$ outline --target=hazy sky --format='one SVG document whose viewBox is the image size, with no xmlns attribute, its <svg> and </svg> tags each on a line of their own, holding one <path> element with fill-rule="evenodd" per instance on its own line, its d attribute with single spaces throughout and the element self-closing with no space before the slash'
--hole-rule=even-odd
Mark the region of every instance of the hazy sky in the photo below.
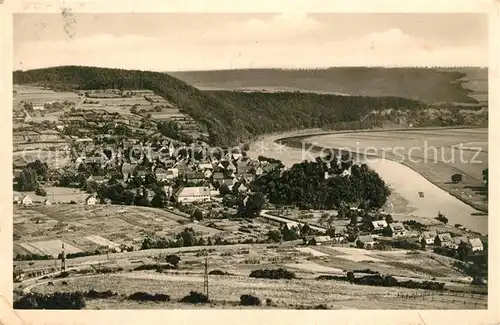
<svg viewBox="0 0 500 325">
<path fill-rule="evenodd" d="M 14 19 L 14 69 L 28 69 L 71 64 L 118 68 L 166 71 L 272 67 L 291 68 L 296 67 L 365 66 L 473 65 L 486 66 L 488 61 L 488 32 L 487 16 L 478 14 L 308 14 L 300 13 L 254 14 L 78 14 L 67 20 L 59 14 L 15 14 Z"/>
</svg>

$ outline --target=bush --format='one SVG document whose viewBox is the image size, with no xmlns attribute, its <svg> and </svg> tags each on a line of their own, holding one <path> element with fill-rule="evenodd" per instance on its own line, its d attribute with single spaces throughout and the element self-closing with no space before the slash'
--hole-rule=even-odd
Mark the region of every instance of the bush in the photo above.
<svg viewBox="0 0 500 325">
<path fill-rule="evenodd" d="M 363 269 L 359 270 L 353 270 L 354 273 L 358 273 L 373 274 L 380 274 L 378 273 L 380 272 L 369 269 Z"/>
<path fill-rule="evenodd" d="M 224 271 L 218 270 L 215 270 L 211 271 L 207 274 L 212 275 L 230 275 L 230 273 Z"/>
<path fill-rule="evenodd" d="M 201 293 L 193 291 L 191 291 L 189 295 L 186 296 L 179 300 L 180 302 L 185 303 L 197 304 L 200 303 L 207 303 L 208 301 L 208 297 L 205 295 Z"/>
<path fill-rule="evenodd" d="M 14 309 L 83 309 L 85 305 L 84 295 L 80 292 L 68 293 L 57 292 L 48 295 L 44 295 L 37 293 L 29 293 L 14 302 Z"/>
<path fill-rule="evenodd" d="M 252 271 L 249 276 L 255 278 L 280 279 L 292 279 L 296 278 L 296 274 L 292 272 L 282 268 L 277 268 L 279 269 L 260 269 Z"/>
<path fill-rule="evenodd" d="M 318 280 L 331 280 L 342 281 L 346 281 L 349 279 L 345 276 L 341 276 L 329 275 L 321 275 L 316 278 Z"/>
<path fill-rule="evenodd" d="M 97 291 L 93 289 L 92 289 L 85 293 L 84 294 L 85 298 L 90 299 L 104 299 L 112 297 L 117 295 L 117 293 L 115 293 L 109 290 L 105 291 Z"/>
<path fill-rule="evenodd" d="M 171 270 L 176 268 L 172 265 L 168 264 L 145 264 L 134 268 L 134 271 L 149 270 L 154 270 L 158 271 L 159 270 L 163 271 L 164 270 Z"/>
<path fill-rule="evenodd" d="M 62 272 L 55 276 L 55 278 L 65 278 L 69 276 L 69 272 L 65 271 Z"/>
<path fill-rule="evenodd" d="M 319 304 L 321 305 L 314 306 L 313 309 L 328 310 L 329 308 L 324 304 Z"/>
<path fill-rule="evenodd" d="M 273 299 L 267 298 L 266 301 L 266 305 L 269 306 L 274 306 L 274 304 L 272 300 Z"/>
<path fill-rule="evenodd" d="M 35 194 L 39 196 L 43 196 L 43 197 L 47 196 L 47 194 L 46 190 L 40 187 L 39 187 L 35 190 Z"/>
<path fill-rule="evenodd" d="M 128 300 L 143 301 L 150 301 L 161 302 L 170 301 L 170 296 L 163 294 L 151 294 L 144 292 L 135 292 L 127 297 Z"/>
<path fill-rule="evenodd" d="M 260 298 L 251 295 L 245 294 L 240 296 L 240 305 L 249 306 L 259 306 L 261 305 L 261 301 Z"/>
</svg>

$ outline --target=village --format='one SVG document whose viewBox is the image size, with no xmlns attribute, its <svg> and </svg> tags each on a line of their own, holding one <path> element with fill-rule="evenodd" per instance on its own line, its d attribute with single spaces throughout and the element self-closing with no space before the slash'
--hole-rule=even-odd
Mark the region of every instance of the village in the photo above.
<svg viewBox="0 0 500 325">
<path fill-rule="evenodd" d="M 455 282 L 466 288 L 473 282 L 485 284 L 485 276 L 460 259 L 464 256 L 474 256 L 479 260 L 487 254 L 480 235 L 460 225 L 448 225 L 445 215 L 425 218 L 392 215 L 383 211 L 366 211 L 355 205 L 337 210 L 303 210 L 270 204 L 252 185 L 253 180 L 271 173 L 283 173 L 287 168 L 278 161 L 264 157 L 250 157 L 247 144 L 232 148 L 211 148 L 205 140 L 204 130 L 165 100 L 149 91 L 131 90 L 88 91 L 77 93 L 63 93 L 64 101 L 43 101 L 44 96 L 53 96 L 48 90 L 19 88 L 15 94 L 13 183 L 15 280 L 21 285 L 28 281 L 38 281 L 68 269 L 79 272 L 92 266 L 87 272 L 100 272 L 93 266 L 134 270 L 130 263 L 156 264 L 152 251 L 174 249 L 183 261 L 193 259 L 186 267 L 191 270 L 201 267 L 200 256 L 182 252 L 183 247 L 196 247 L 200 250 L 213 249 L 221 256 L 230 256 L 243 247 L 254 249 L 271 265 L 283 265 L 284 260 L 289 268 L 318 275 L 345 273 L 350 269 L 370 269 L 419 281 L 428 281 L 437 277 L 448 283 Z M 414 261 L 397 261 L 390 253 L 399 252 L 408 254 L 421 251 L 427 261 L 443 259 L 439 267 L 446 269 L 435 276 L 435 264 L 416 266 Z M 241 267 L 261 263 L 253 258 L 235 261 L 230 267 Z M 325 177 L 349 177 L 347 170 L 335 176 L 325 173 Z M 37 103 L 29 99 L 38 96 Z M 235 252 L 226 253 L 232 246 Z"/>
</svg>

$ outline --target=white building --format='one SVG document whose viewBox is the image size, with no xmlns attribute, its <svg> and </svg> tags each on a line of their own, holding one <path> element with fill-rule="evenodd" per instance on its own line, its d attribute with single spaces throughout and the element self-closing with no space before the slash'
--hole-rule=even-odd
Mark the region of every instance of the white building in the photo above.
<svg viewBox="0 0 500 325">
<path fill-rule="evenodd" d="M 31 197 L 30 199 L 29 195 L 26 195 L 22 198 L 21 203 L 24 205 L 32 205 L 32 202 L 33 204 Z"/>
<path fill-rule="evenodd" d="M 484 250 L 483 244 L 479 238 L 472 238 L 468 240 L 471 248 L 473 252 L 482 251 Z"/>
<path fill-rule="evenodd" d="M 85 204 L 88 205 L 95 205 L 97 201 L 95 197 L 96 196 L 91 195 L 89 196 L 85 199 Z"/>
<path fill-rule="evenodd" d="M 181 203 L 206 202 L 211 200 L 210 190 L 209 187 L 180 187 L 174 194 L 174 198 L 176 202 Z"/>
</svg>

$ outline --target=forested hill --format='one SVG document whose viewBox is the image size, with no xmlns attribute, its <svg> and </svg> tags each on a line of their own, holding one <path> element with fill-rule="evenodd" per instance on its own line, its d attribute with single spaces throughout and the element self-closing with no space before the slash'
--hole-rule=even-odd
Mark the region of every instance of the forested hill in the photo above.
<svg viewBox="0 0 500 325">
<path fill-rule="evenodd" d="M 427 107 L 421 101 L 392 97 L 372 97 L 329 95 L 293 92 L 267 93 L 256 92 L 208 91 L 203 92 L 165 73 L 143 71 L 74 66 L 49 68 L 14 72 L 14 84 L 34 84 L 48 87 L 57 90 L 82 89 L 150 89 L 175 105 L 184 113 L 189 115 L 208 130 L 211 144 L 224 145 L 233 145 L 260 134 L 304 128 L 364 128 L 374 126 L 378 121 L 368 118 L 373 110 L 383 110 L 387 108 L 416 112 Z"/>
</svg>

